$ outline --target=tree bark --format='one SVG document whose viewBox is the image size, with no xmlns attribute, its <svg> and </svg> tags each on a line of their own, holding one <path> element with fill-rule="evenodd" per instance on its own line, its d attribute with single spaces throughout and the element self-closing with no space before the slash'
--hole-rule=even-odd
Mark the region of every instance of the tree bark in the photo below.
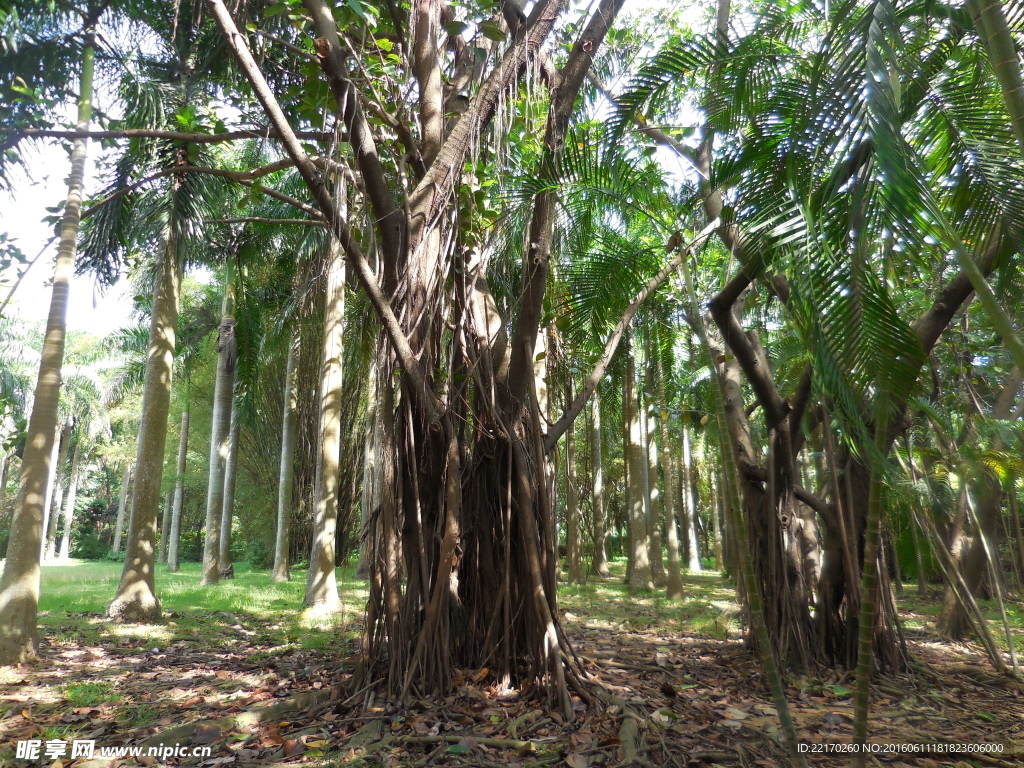
<svg viewBox="0 0 1024 768">
<path fill-rule="evenodd" d="M 59 558 L 64 561 L 70 560 L 71 539 L 80 469 L 81 443 L 83 436 L 80 431 L 73 455 L 69 478 L 69 487 L 64 508 L 64 529 L 60 547 Z"/>
<path fill-rule="evenodd" d="M 168 489 L 164 499 L 162 520 L 161 520 L 159 532 L 160 542 L 158 558 L 158 562 L 163 563 L 167 563 L 167 558 L 169 538 L 169 531 L 171 523 L 174 492 L 173 482 Z"/>
<path fill-rule="evenodd" d="M 595 392 L 591 404 L 591 447 L 593 471 L 593 526 L 594 548 L 592 571 L 599 576 L 606 577 L 610 574 L 606 551 L 606 510 L 604 489 L 602 440 L 599 399 Z"/>
<path fill-rule="evenodd" d="M 221 529 L 219 562 L 221 579 L 230 579 L 234 577 L 234 573 L 231 553 L 232 529 L 234 501 L 237 473 L 237 463 L 239 432 L 239 425 L 237 417 L 237 395 L 233 395 L 231 404 L 228 451 L 225 464 L 224 485 L 221 520 Z"/>
<path fill-rule="evenodd" d="M 337 240 L 332 240 L 327 256 L 327 281 L 325 305 L 323 343 L 320 376 L 320 398 L 317 461 L 314 489 L 313 539 L 304 602 L 307 610 L 330 613 L 339 609 L 340 603 L 335 571 L 335 554 L 338 511 L 339 465 L 341 438 L 341 400 L 343 396 L 343 355 L 344 347 L 345 271 L 344 255 Z"/>
<path fill-rule="evenodd" d="M 272 580 L 276 582 L 290 581 L 289 547 L 290 541 L 290 519 L 292 511 L 292 493 L 294 477 L 294 452 L 296 436 L 296 409 L 297 403 L 296 380 L 296 359 L 298 340 L 297 332 L 293 332 L 293 337 L 290 341 L 286 365 L 282 421 L 282 437 L 279 468 L 277 520 L 274 563 L 272 575 Z"/>
<path fill-rule="evenodd" d="M 182 414 L 174 487 L 174 495 L 167 551 L 167 565 L 170 572 L 180 572 L 179 549 L 181 522 L 184 491 L 184 477 L 187 465 L 187 457 L 190 421 L 191 386 L 189 370 L 186 361 L 185 378 L 185 396 Z"/>
<path fill-rule="evenodd" d="M 167 226 L 159 275 L 155 288 L 135 468 L 136 477 L 133 491 L 127 548 L 123 571 L 117 593 L 107 611 L 108 617 L 116 621 L 135 622 L 151 622 L 160 619 L 160 603 L 155 591 L 156 526 L 159 506 L 177 330 L 180 289 L 180 275 L 177 256 L 177 234 L 173 222 Z"/>
<path fill-rule="evenodd" d="M 55 268 L 52 293 L 34 398 L 22 463 L 18 502 L 12 518 L 7 557 L 0 583 L 0 664 L 12 664 L 30 660 L 36 656 L 38 645 L 36 622 L 40 583 L 40 559 L 45 531 L 43 525 L 43 509 L 53 462 L 52 452 L 56 438 L 58 402 L 65 343 L 66 321 L 70 282 L 74 267 L 84 183 L 87 139 L 77 139 L 73 145 L 68 190 L 60 231 L 60 242 Z M 77 129 L 86 130 L 91 119 L 94 63 L 93 32 L 90 28 L 86 33 L 78 102 Z"/>
<path fill-rule="evenodd" d="M 205 522 L 206 532 L 205 537 L 201 583 L 205 585 L 216 584 L 220 582 L 221 522 L 223 510 L 225 472 L 230 445 L 230 418 L 233 396 L 236 355 L 234 260 L 232 256 L 228 259 L 219 333 L 218 357 L 211 425 L 211 447 L 209 467 Z"/>
</svg>

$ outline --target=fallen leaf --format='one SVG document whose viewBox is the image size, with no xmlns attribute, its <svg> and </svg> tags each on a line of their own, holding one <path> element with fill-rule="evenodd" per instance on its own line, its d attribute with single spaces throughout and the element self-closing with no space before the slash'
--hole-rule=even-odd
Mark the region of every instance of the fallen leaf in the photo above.
<svg viewBox="0 0 1024 768">
<path fill-rule="evenodd" d="M 193 739 L 193 744 L 209 744 L 219 739 L 221 735 L 220 729 L 213 724 L 208 726 L 199 726 L 196 730 Z"/>
</svg>

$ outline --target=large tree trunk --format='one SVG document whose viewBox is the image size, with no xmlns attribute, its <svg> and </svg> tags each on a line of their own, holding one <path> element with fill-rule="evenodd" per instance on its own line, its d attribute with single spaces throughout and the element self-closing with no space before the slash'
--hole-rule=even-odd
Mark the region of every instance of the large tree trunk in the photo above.
<svg viewBox="0 0 1024 768">
<path fill-rule="evenodd" d="M 182 510 L 184 491 L 184 475 L 186 470 L 190 419 L 190 407 L 191 397 L 190 374 L 186 362 L 185 373 L 185 398 L 183 407 L 176 465 L 173 505 L 168 539 L 167 564 L 169 572 L 176 572 L 180 571 L 179 548 Z"/>
<path fill-rule="evenodd" d="M 205 521 L 206 528 L 201 583 L 205 585 L 220 583 L 221 523 L 223 508 L 225 472 L 230 445 L 230 417 L 232 405 L 237 349 L 235 312 L 234 257 L 228 259 L 219 335 L 217 368 L 211 424 L 211 441 Z"/>
<path fill-rule="evenodd" d="M 400 208 L 392 197 L 369 128 L 345 68 L 343 50 L 329 6 L 320 0 L 303 0 L 322 42 L 320 62 L 340 105 L 380 237 L 384 279 L 381 287 L 351 233 L 340 207 L 299 145 L 221 0 L 207 0 L 257 94 L 332 229 L 344 247 L 383 324 L 389 347 L 383 358 L 384 499 L 372 533 L 371 590 L 360 675 L 382 674 L 392 692 L 404 694 L 410 689 L 444 691 L 451 687 L 453 666 L 475 668 L 487 665 L 499 677 L 542 681 L 571 718 L 566 669 L 571 660 L 557 619 L 546 465 L 551 442 L 545 441 L 534 383 L 533 357 L 542 318 L 556 197 L 548 187 L 538 195 L 524 259 L 521 310 L 504 358 L 497 359 L 498 338 L 470 330 L 466 303 L 476 301 L 461 253 L 439 247 L 455 239 L 444 237 L 470 148 L 493 114 L 501 96 L 534 58 L 565 6 L 564 0 L 537 2 L 524 23 L 514 31 L 501 63 L 486 77 L 446 140 L 443 135 L 443 100 L 436 55 L 438 1 L 422 0 L 414 4 L 413 69 L 419 88 L 421 126 L 426 140 L 419 154 L 430 163 Z M 557 162 L 579 86 L 622 0 L 603 0 L 569 56 L 552 103 L 544 144 Z M 545 159 L 543 175 L 553 182 L 558 167 Z M 470 419 L 470 377 L 478 395 Z M 453 274 L 454 300 L 444 284 L 446 274 Z M 429 162 L 440 128 L 442 141 L 433 163 Z M 468 366 L 467 355 L 488 364 Z"/>
<path fill-rule="evenodd" d="M 76 139 L 73 145 L 68 190 L 60 231 L 60 243 L 55 266 L 52 294 L 22 464 L 18 502 L 13 515 L 4 570 L 0 582 L 0 664 L 20 663 L 35 657 L 38 645 L 36 622 L 40 583 L 40 561 L 44 535 L 43 510 L 53 463 L 53 447 L 56 440 L 58 402 L 65 342 L 66 320 L 70 281 L 73 274 L 84 182 L 87 139 Z M 91 120 L 94 51 L 92 29 L 86 33 L 78 102 L 77 131 L 86 131 Z"/>
<path fill-rule="evenodd" d="M 167 228 L 159 274 L 155 289 L 135 467 L 136 476 L 134 485 L 126 555 L 121 579 L 116 596 L 108 608 L 107 616 L 117 621 L 136 622 L 151 622 L 160 619 L 160 602 L 155 593 L 156 530 L 159 507 L 177 328 L 181 277 L 177 257 L 177 234 L 173 221 Z"/>
<path fill-rule="evenodd" d="M 628 472 L 627 495 L 627 516 L 629 543 L 628 584 L 635 589 L 650 590 L 654 588 L 648 547 L 647 522 L 648 517 L 645 511 L 645 491 L 643 481 L 646 459 L 643 454 L 642 431 L 636 387 L 634 360 L 631 347 L 626 351 L 628 356 L 623 383 L 623 417 L 626 426 L 624 456 Z"/>
<path fill-rule="evenodd" d="M 46 560 L 54 558 L 56 551 L 56 536 L 59 525 L 59 517 L 62 507 L 65 480 L 64 473 L 71 441 L 74 421 L 70 416 L 63 426 L 59 442 L 60 448 L 53 475 L 52 490 L 49 496 L 48 506 L 44 510 L 44 529 L 46 533 L 46 541 L 42 559 Z"/>
<path fill-rule="evenodd" d="M 308 610 L 328 613 L 338 610 L 340 603 L 335 571 L 336 534 L 338 514 L 339 464 L 341 440 L 341 400 L 343 396 L 343 372 L 345 285 L 345 263 L 342 249 L 336 240 L 332 240 L 327 256 L 327 280 L 324 317 L 323 350 L 321 362 L 319 423 L 314 498 L 313 536 L 304 604 Z"/>
<path fill-rule="evenodd" d="M 290 520 L 292 509 L 292 494 L 294 475 L 294 452 L 296 436 L 296 409 L 297 403 L 296 380 L 296 359 L 298 339 L 297 335 L 290 341 L 286 365 L 282 421 L 282 437 L 280 457 L 275 551 L 272 580 L 276 582 L 290 581 L 289 562 Z"/>
<path fill-rule="evenodd" d="M 221 524 L 220 551 L 219 555 L 220 567 L 220 578 L 229 579 L 234 577 L 234 572 L 231 554 L 233 512 L 237 473 L 237 464 L 239 433 L 239 425 L 237 417 L 237 396 L 233 396 L 231 407 L 228 451 L 225 466 Z"/>
<path fill-rule="evenodd" d="M 592 568 L 592 572 L 605 578 L 610 572 L 608 565 L 606 550 L 606 511 L 602 459 L 603 453 L 600 414 L 600 400 L 595 392 L 591 405 L 591 449 L 593 472 L 593 540 L 594 544 Z"/>
<path fill-rule="evenodd" d="M 70 558 L 72 528 L 74 519 L 75 506 L 79 479 L 82 435 L 80 429 L 78 441 L 75 447 L 70 471 L 68 492 L 63 514 L 64 528 L 59 555 L 60 559 L 66 561 Z"/>
<path fill-rule="evenodd" d="M 115 528 L 112 546 L 112 551 L 116 553 L 120 552 L 122 535 L 126 514 L 126 510 L 129 497 L 128 492 L 131 484 L 134 464 L 130 463 L 126 465 L 122 480 L 119 498 L 118 511 L 115 524 Z"/>
<path fill-rule="evenodd" d="M 673 461 L 668 427 L 669 415 L 666 399 L 665 376 L 662 355 L 659 349 L 656 362 L 657 389 L 662 459 L 665 488 L 665 524 L 668 560 L 667 583 L 667 596 L 672 599 L 681 599 L 683 595 L 683 587 L 680 566 L 680 559 L 678 529 L 675 511 L 676 488 L 675 475 L 675 462 Z"/>
</svg>

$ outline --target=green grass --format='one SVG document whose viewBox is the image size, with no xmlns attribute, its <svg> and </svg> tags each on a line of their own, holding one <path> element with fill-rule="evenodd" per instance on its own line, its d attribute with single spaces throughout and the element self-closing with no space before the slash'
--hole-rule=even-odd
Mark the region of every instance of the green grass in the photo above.
<svg viewBox="0 0 1024 768">
<path fill-rule="evenodd" d="M 113 685 L 109 682 L 104 681 L 100 682 L 70 682 L 64 686 L 64 699 L 71 707 L 94 707 L 109 701 L 114 701 L 117 697 L 113 690 Z"/>
<path fill-rule="evenodd" d="M 299 617 L 305 586 L 305 571 L 293 570 L 291 582 L 273 583 L 267 571 L 252 570 L 246 563 L 235 564 L 235 578 L 213 586 L 200 586 L 201 563 L 185 563 L 179 573 L 169 573 L 164 565 L 158 565 L 156 575 L 157 591 L 162 603 L 164 622 L 155 626 L 111 626 L 103 618 L 106 608 L 116 591 L 122 568 L 121 564 L 107 561 L 72 561 L 69 565 L 48 566 L 43 569 L 40 603 L 40 626 L 58 645 L 95 645 L 105 636 L 116 635 L 142 641 L 147 648 L 165 647 L 176 639 L 202 637 L 219 644 L 223 639 L 219 630 L 226 626 L 239 625 L 258 634 L 261 640 L 281 645 L 292 643 L 306 649 L 324 649 L 339 641 L 336 621 L 305 620 Z M 348 616 L 358 615 L 362 610 L 367 594 L 365 582 L 351 579 L 351 571 L 338 568 L 339 586 Z"/>
</svg>

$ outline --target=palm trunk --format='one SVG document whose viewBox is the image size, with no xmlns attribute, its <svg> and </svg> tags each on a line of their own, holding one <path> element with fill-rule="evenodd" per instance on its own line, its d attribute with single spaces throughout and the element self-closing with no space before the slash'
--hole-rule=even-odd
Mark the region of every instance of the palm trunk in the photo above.
<svg viewBox="0 0 1024 768">
<path fill-rule="evenodd" d="M 159 508 L 178 318 L 180 287 L 180 275 L 177 262 L 177 234 L 173 222 L 166 229 L 162 263 L 154 295 L 136 460 L 136 472 L 125 562 L 117 593 L 107 612 L 109 619 L 128 622 L 152 622 L 160 618 L 160 602 L 155 593 L 155 579 L 156 531 Z"/>
<path fill-rule="evenodd" d="M 4 504 L 6 496 L 6 487 L 12 458 L 14 452 L 5 454 L 2 466 L 0 466 L 0 521 L 2 521 L 4 516 Z"/>
<path fill-rule="evenodd" d="M 712 519 L 713 529 L 713 546 L 715 562 L 715 568 L 720 571 L 725 570 L 724 565 L 725 561 L 723 549 L 723 532 L 721 523 L 720 502 L 721 495 L 717 487 L 716 473 L 711 470 L 708 474 L 708 479 L 710 490 L 710 500 L 709 507 Z"/>
<path fill-rule="evenodd" d="M 567 564 L 568 579 L 570 583 L 583 583 L 584 579 L 580 514 L 579 510 L 576 469 L 575 430 L 572 424 L 565 433 L 566 443 L 566 518 Z M 566 404 L 570 403 L 572 398 L 572 390 L 571 377 L 567 377 Z"/>
<path fill-rule="evenodd" d="M 668 560 L 667 595 L 670 599 L 681 599 L 683 595 L 683 587 L 680 569 L 680 560 L 678 530 L 675 509 L 676 488 L 675 475 L 675 465 L 673 461 L 668 426 L 669 412 L 667 407 L 664 368 L 661 351 L 658 351 L 656 363 L 657 388 L 662 458 L 665 488 L 665 502 L 664 509 Z"/>
<path fill-rule="evenodd" d="M 282 421 L 282 438 L 280 459 L 275 553 L 272 580 L 276 582 L 290 581 L 289 565 L 290 519 L 292 508 L 292 493 L 294 474 L 294 451 L 296 435 L 296 359 L 298 339 L 296 334 L 289 346 L 286 368 L 283 412 Z"/>
<path fill-rule="evenodd" d="M 651 563 L 652 577 L 656 585 L 661 586 L 665 584 L 666 580 L 661 533 L 662 506 L 658 483 L 658 457 L 656 441 L 654 435 L 654 424 L 645 398 L 640 410 L 645 474 L 643 476 L 645 494 L 647 519 L 648 546 Z"/>
<path fill-rule="evenodd" d="M 630 542 L 628 576 L 630 586 L 636 589 L 650 590 L 654 589 L 649 556 L 643 478 L 645 462 L 642 444 L 642 434 L 636 390 L 634 357 L 629 348 L 623 386 L 623 408 L 626 431 L 625 459 L 628 469 L 628 521 Z"/>
<path fill-rule="evenodd" d="M 221 521 L 223 509 L 225 468 L 229 451 L 231 406 L 233 398 L 234 371 L 237 351 L 235 338 L 234 299 L 234 259 L 229 257 L 225 279 L 225 291 L 222 303 L 222 318 L 219 332 L 217 376 L 216 375 L 211 427 L 211 442 L 205 523 L 206 527 L 201 584 L 206 585 L 220 583 L 220 553 Z"/>
<path fill-rule="evenodd" d="M 339 467 L 341 432 L 341 405 L 343 377 L 343 347 L 345 288 L 345 264 L 342 249 L 336 239 L 332 239 L 328 255 L 327 283 L 321 373 L 320 407 L 318 453 L 314 493 L 314 530 L 304 605 L 318 612 L 334 612 L 340 604 L 335 571 L 335 540 L 338 511 Z"/>
<path fill-rule="evenodd" d="M 67 457 L 70 446 L 73 421 L 70 417 L 63 426 L 59 440 L 60 449 L 57 453 L 57 444 L 54 448 L 57 458 L 53 470 L 50 490 L 47 505 L 44 510 L 44 531 L 46 535 L 46 540 L 41 559 L 45 560 L 54 558 L 56 543 L 56 535 L 59 525 L 59 515 L 62 508 L 64 477 L 64 467 L 67 462 Z"/>
<path fill-rule="evenodd" d="M 64 352 L 70 279 L 73 274 L 84 182 L 87 140 L 79 138 L 74 141 L 68 192 L 60 232 L 60 244 L 55 266 L 53 289 L 21 471 L 19 498 L 12 520 L 6 562 L 0 582 L 0 664 L 19 663 L 35 657 L 38 645 L 36 622 L 40 583 L 40 556 L 44 533 L 43 514 L 48 482 L 53 468 L 53 446 L 56 439 L 58 401 Z M 87 131 L 91 119 L 94 51 L 92 29 L 86 33 L 78 107 L 77 131 Z"/>
<path fill-rule="evenodd" d="M 167 561 L 168 571 L 175 572 L 180 571 L 179 552 L 180 531 L 184 489 L 184 476 L 187 464 L 188 434 L 189 436 L 191 388 L 188 365 L 186 362 L 185 375 L 185 399 L 183 408 L 175 477 L 173 506 L 168 539 Z"/>
<path fill-rule="evenodd" d="M 220 575 L 222 579 L 229 579 L 234 577 L 233 565 L 231 557 L 232 526 L 235 489 L 236 485 L 239 426 L 237 415 L 237 397 L 233 397 L 231 406 L 228 453 L 225 466 L 224 485 L 224 492 L 221 517 L 220 560 Z"/>
<path fill-rule="evenodd" d="M 606 514 L 603 479 L 601 422 L 600 421 L 600 401 L 595 391 L 591 405 L 591 445 L 593 469 L 593 522 L 594 550 L 592 571 L 603 578 L 610 574 L 607 560 L 606 547 Z"/>
<path fill-rule="evenodd" d="M 133 474 L 133 465 L 129 463 L 126 467 L 122 480 L 119 499 L 118 512 L 115 524 L 115 530 L 112 548 L 113 553 L 120 552 L 122 535 L 126 513 L 129 486 L 130 486 Z"/>
<path fill-rule="evenodd" d="M 160 545 L 158 557 L 158 562 L 163 563 L 167 562 L 169 531 L 171 522 L 174 491 L 173 482 L 168 489 L 164 499 L 163 510 L 163 514 L 159 531 L 160 541 Z"/>
<path fill-rule="evenodd" d="M 79 478 L 81 451 L 81 441 L 83 436 L 80 430 L 73 456 L 69 479 L 69 488 L 64 508 L 64 527 L 59 556 L 64 562 L 70 558 L 72 527 L 73 523 Z"/>
<path fill-rule="evenodd" d="M 697 511 L 694 499 L 692 459 L 690 435 L 685 420 L 682 427 L 683 444 L 683 470 L 685 478 L 683 486 L 687 533 L 688 539 L 688 569 L 692 572 L 702 572 L 702 565 L 697 523 Z"/>
</svg>

